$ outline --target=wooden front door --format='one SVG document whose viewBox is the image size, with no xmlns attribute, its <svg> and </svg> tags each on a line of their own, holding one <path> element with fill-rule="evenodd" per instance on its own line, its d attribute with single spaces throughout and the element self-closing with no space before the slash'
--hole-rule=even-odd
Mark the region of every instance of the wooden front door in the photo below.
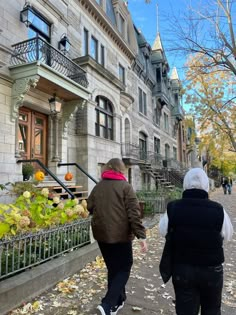
<svg viewBox="0 0 236 315">
<path fill-rule="evenodd" d="M 40 160 L 43 164 L 47 166 L 47 136 L 48 116 L 38 112 L 36 112 L 22 106 L 19 111 L 19 117 L 18 140 L 18 145 L 21 156 L 25 159 L 36 159 Z"/>
</svg>

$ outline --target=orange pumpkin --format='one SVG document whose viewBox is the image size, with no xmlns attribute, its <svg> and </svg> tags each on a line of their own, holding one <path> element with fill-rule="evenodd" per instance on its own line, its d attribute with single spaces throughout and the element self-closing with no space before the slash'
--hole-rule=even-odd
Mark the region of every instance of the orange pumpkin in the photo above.
<svg viewBox="0 0 236 315">
<path fill-rule="evenodd" d="M 66 181 L 71 181 L 73 178 L 73 174 L 69 172 L 68 171 L 65 175 L 65 177 L 64 177 Z"/>
<path fill-rule="evenodd" d="M 36 172 L 34 176 L 37 181 L 43 181 L 45 177 L 45 174 L 41 171 L 40 170 Z"/>
</svg>

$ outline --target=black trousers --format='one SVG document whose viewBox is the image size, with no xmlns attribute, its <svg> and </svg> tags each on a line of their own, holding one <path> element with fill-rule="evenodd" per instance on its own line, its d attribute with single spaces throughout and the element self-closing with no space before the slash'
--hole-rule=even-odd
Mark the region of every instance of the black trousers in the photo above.
<svg viewBox="0 0 236 315">
<path fill-rule="evenodd" d="M 117 305 L 126 299 L 125 286 L 129 278 L 131 269 L 133 263 L 132 242 L 122 243 L 117 243 L 111 244 L 98 242 L 98 244 L 105 262 L 108 272 L 108 288 L 105 297 L 101 300 L 112 307 Z"/>
<path fill-rule="evenodd" d="M 198 315 L 200 308 L 201 310 L 201 315 L 221 315 L 221 303 L 223 283 L 223 267 L 222 265 L 211 267 L 203 267 L 187 265 L 174 265 L 172 279 L 173 284 L 175 292 L 176 300 L 176 315 Z"/>
</svg>

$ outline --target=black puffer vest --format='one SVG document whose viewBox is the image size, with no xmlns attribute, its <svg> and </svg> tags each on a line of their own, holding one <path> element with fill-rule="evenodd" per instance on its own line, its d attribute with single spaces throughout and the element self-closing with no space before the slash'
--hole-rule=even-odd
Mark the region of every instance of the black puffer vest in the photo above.
<svg viewBox="0 0 236 315">
<path fill-rule="evenodd" d="M 221 233 L 224 217 L 223 207 L 219 203 L 208 200 L 208 195 L 205 191 L 197 189 L 192 189 L 183 191 L 183 197 L 182 199 L 170 202 L 167 207 L 167 211 L 169 220 L 169 229 L 172 229 L 173 233 L 173 245 L 174 263 L 179 263 L 204 266 L 213 266 L 218 265 L 224 262 L 223 240 Z"/>
</svg>

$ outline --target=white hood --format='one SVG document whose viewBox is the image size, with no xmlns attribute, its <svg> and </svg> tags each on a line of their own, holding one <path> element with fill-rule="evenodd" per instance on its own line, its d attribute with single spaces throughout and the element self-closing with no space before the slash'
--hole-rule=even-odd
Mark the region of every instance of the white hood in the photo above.
<svg viewBox="0 0 236 315">
<path fill-rule="evenodd" d="M 183 186 L 184 190 L 193 189 L 201 189 L 207 192 L 209 191 L 209 180 L 207 175 L 203 169 L 199 168 L 193 168 L 187 172 L 184 178 Z"/>
</svg>

